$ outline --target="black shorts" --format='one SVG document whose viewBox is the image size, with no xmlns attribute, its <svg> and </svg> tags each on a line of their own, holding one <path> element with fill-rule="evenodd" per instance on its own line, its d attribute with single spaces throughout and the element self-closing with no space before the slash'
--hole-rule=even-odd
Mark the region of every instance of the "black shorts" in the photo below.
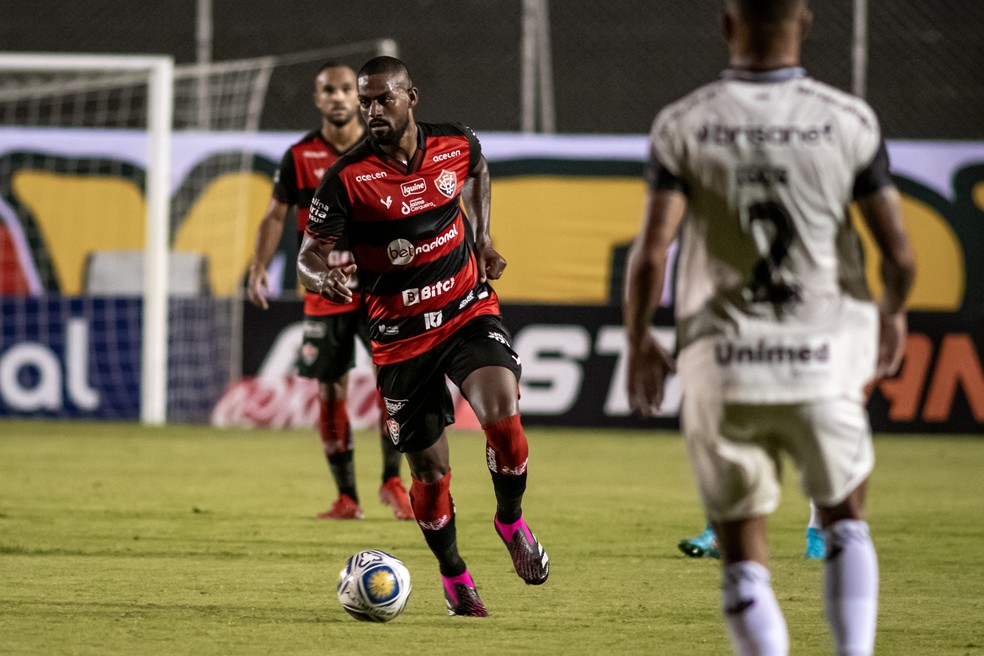
<svg viewBox="0 0 984 656">
<path fill-rule="evenodd" d="M 387 416 L 387 427 L 398 451 L 405 452 L 419 451 L 430 447 L 439 438 L 446 426 L 454 422 L 454 407 L 445 376 L 460 388 L 464 380 L 475 370 L 489 366 L 501 366 L 513 372 L 518 384 L 521 374 L 520 358 L 511 347 L 511 337 L 498 316 L 479 316 L 463 325 L 453 336 L 429 351 L 407 361 L 378 367 L 377 385 L 384 400 Z"/>
<path fill-rule="evenodd" d="M 337 380 L 355 366 L 355 339 L 360 339 L 368 351 L 369 347 L 368 329 L 364 311 L 352 311 L 333 315 L 305 315 L 304 321 L 303 340 L 297 363 L 298 375 L 327 383 Z"/>
</svg>

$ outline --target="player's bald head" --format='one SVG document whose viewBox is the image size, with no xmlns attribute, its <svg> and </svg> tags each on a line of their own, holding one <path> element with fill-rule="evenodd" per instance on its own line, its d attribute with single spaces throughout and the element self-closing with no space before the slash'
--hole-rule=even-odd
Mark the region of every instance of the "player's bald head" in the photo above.
<svg viewBox="0 0 984 656">
<path fill-rule="evenodd" d="M 396 58 L 388 56 L 378 56 L 365 63 L 358 72 L 358 79 L 370 76 L 381 75 L 394 82 L 404 82 L 407 88 L 414 86 L 408 69 L 404 62 Z"/>
<path fill-rule="evenodd" d="M 748 22 L 756 25 L 765 26 L 775 25 L 780 23 L 798 18 L 803 10 L 807 7 L 807 0 L 724 0 L 725 11 Z"/>
</svg>

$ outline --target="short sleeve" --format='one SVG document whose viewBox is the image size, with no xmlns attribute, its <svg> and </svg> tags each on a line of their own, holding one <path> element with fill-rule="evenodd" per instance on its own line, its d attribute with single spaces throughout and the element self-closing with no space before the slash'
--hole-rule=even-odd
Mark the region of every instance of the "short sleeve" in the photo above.
<svg viewBox="0 0 984 656">
<path fill-rule="evenodd" d="M 854 141 L 855 147 L 855 176 L 852 192 L 852 198 L 857 199 L 873 193 L 886 186 L 893 184 L 887 150 L 880 131 L 880 127 L 874 111 L 864 102 L 858 101 L 857 119 L 860 124 Z"/>
<path fill-rule="evenodd" d="M 298 191 L 296 171 L 292 149 L 288 149 L 284 155 L 278 168 L 274 175 L 273 197 L 282 202 L 292 205 L 298 205 Z"/>
<path fill-rule="evenodd" d="M 474 172 L 478 166 L 482 156 L 482 151 L 480 142 L 472 129 L 464 124 L 458 123 L 454 125 L 460 129 L 469 142 L 469 173 Z"/>
<path fill-rule="evenodd" d="M 870 163 L 866 166 L 856 175 L 852 191 L 852 198 L 856 200 L 872 194 L 885 187 L 894 184 L 891 175 L 888 154 L 884 142 L 881 141 L 879 147 Z"/>
<path fill-rule="evenodd" d="M 306 233 L 312 238 L 326 243 L 335 244 L 344 236 L 347 222 L 351 214 L 351 203 L 343 181 L 337 171 L 333 168 L 326 173 L 320 183 L 311 202 L 310 211 L 306 229 Z"/>
<path fill-rule="evenodd" d="M 649 187 L 654 190 L 673 190 L 687 193 L 687 185 L 682 176 L 679 160 L 679 147 L 676 143 L 677 135 L 670 127 L 668 113 L 664 110 L 654 120 L 649 137 L 649 155 L 644 168 L 644 177 Z"/>
</svg>

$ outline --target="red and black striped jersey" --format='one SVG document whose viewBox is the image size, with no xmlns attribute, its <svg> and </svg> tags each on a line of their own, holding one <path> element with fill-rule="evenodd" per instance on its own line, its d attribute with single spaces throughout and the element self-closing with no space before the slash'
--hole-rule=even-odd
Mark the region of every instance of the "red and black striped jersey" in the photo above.
<svg viewBox="0 0 984 656">
<path fill-rule="evenodd" d="M 314 239 L 333 244 L 347 238 L 357 264 L 368 318 L 374 363 L 382 365 L 404 361 L 425 352 L 442 342 L 475 316 L 500 314 L 497 297 L 488 283 L 479 283 L 472 235 L 459 201 L 462 186 L 481 161 L 481 146 L 471 130 L 460 124 L 418 124 L 418 147 L 409 165 L 395 160 L 368 139 L 341 158 L 325 175 L 313 199 L 306 233 Z"/>
<path fill-rule="evenodd" d="M 312 130 L 286 151 L 274 176 L 273 197 L 279 201 L 297 207 L 297 230 L 303 234 L 308 220 L 311 200 L 323 174 L 343 155 L 331 143 L 326 140 L 320 130 Z M 324 316 L 354 311 L 360 307 L 358 292 L 353 304 L 339 304 L 323 298 L 318 294 L 307 292 L 305 296 L 304 311 L 306 315 Z M 344 266 L 353 262 L 352 255 L 344 242 L 332 253 L 330 266 Z"/>
</svg>

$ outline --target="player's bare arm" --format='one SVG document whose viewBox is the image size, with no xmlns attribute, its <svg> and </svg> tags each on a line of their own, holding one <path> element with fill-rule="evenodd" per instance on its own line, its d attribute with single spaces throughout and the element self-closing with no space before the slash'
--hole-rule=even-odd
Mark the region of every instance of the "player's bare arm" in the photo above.
<svg viewBox="0 0 984 656">
<path fill-rule="evenodd" d="M 880 319 L 879 348 L 876 379 L 892 375 L 898 370 L 903 356 L 907 332 L 907 323 L 905 313 L 905 303 L 913 285 L 915 274 L 915 262 L 909 241 L 904 229 L 898 191 L 892 186 L 888 186 L 857 200 L 858 207 L 875 241 L 882 256 L 880 275 L 883 283 L 883 294 L 879 302 Z"/>
<path fill-rule="evenodd" d="M 623 308 L 623 321 L 626 328 L 628 372 L 627 380 L 629 401 L 632 411 L 647 416 L 657 413 L 663 401 L 666 377 L 676 369 L 674 359 L 655 339 L 649 330 L 663 290 L 669 249 L 676 235 L 686 209 L 686 197 L 682 192 L 667 190 L 650 190 L 647 196 L 642 228 L 628 255 Z"/>
<path fill-rule="evenodd" d="M 475 237 L 475 251 L 480 282 L 485 282 L 489 279 L 495 280 L 500 278 L 507 264 L 506 260 L 493 248 L 490 233 L 491 188 L 489 170 L 486 159 L 482 155 L 475 170 L 469 176 L 468 180 L 462 189 L 462 202 L 468 218 L 471 223 Z"/>
<path fill-rule="evenodd" d="M 248 300 L 255 305 L 265 310 L 269 307 L 267 300 L 269 293 L 269 283 L 267 267 L 275 252 L 282 236 L 285 221 L 290 205 L 272 197 L 258 228 L 256 243 L 252 260 L 249 267 L 247 292 Z"/>
<path fill-rule="evenodd" d="M 356 264 L 351 264 L 344 267 L 328 267 L 328 256 L 334 248 L 333 244 L 316 240 L 305 234 L 299 252 L 297 270 L 300 281 L 306 289 L 319 294 L 326 299 L 339 303 L 351 303 L 353 299 L 353 293 L 348 287 L 349 281 L 356 271 Z"/>
</svg>

